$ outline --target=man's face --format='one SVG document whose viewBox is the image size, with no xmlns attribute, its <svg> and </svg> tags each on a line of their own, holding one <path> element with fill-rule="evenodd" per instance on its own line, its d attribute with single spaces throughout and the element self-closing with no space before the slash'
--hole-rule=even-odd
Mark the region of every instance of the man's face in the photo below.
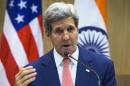
<svg viewBox="0 0 130 86">
<path fill-rule="evenodd" d="M 77 45 L 78 31 L 77 27 L 75 26 L 73 18 L 69 17 L 70 18 L 66 18 L 56 22 L 54 22 L 51 24 L 52 30 L 50 37 L 51 40 L 53 45 L 58 53 L 64 57 L 64 52 L 66 51 L 70 53 L 71 55 L 76 49 Z"/>
</svg>

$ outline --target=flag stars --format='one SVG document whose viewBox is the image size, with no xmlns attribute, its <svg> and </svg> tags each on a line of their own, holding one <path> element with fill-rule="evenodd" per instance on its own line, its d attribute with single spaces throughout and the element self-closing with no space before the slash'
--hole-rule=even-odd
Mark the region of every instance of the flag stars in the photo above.
<svg viewBox="0 0 130 86">
<path fill-rule="evenodd" d="M 14 0 L 12 0 L 11 2 L 10 0 L 9 6 L 10 8 L 14 7 Z"/>
<path fill-rule="evenodd" d="M 31 7 L 32 13 L 37 13 L 39 11 L 37 10 L 38 6 L 33 4 L 32 5 Z"/>
<path fill-rule="evenodd" d="M 23 8 L 26 8 L 26 3 L 28 2 L 21 0 L 20 1 L 20 3 L 18 5 L 22 11 Z"/>
<path fill-rule="evenodd" d="M 18 22 L 16 23 L 24 22 L 23 17 L 24 19 L 24 16 L 19 14 L 18 14 L 16 18 L 14 19 Z"/>
</svg>

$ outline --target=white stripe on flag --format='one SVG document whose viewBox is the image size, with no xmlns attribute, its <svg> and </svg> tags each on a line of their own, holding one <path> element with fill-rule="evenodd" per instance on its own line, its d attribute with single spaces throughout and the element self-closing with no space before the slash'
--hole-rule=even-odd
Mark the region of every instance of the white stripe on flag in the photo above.
<svg viewBox="0 0 130 86">
<path fill-rule="evenodd" d="M 100 27 L 100 28 L 105 30 L 106 31 L 105 23 L 104 22 L 103 17 L 102 17 L 100 12 L 95 2 L 95 0 L 75 0 L 75 3 L 74 3 L 77 10 L 78 15 L 82 15 L 83 16 L 79 16 L 79 28 L 86 26 L 91 26 Z M 82 4 L 82 8 L 85 8 L 83 9 L 81 9 L 81 6 Z"/>
<path fill-rule="evenodd" d="M 32 20 L 29 24 L 30 27 L 35 41 L 38 49 L 39 56 L 41 57 L 43 54 L 43 45 L 42 34 L 38 20 L 38 18 L 36 18 Z"/>
<path fill-rule="evenodd" d="M 22 46 L 22 45 L 18 37 L 17 33 L 14 28 L 12 24 L 8 14 L 6 10 L 5 19 L 6 24 L 5 22 L 4 24 L 4 34 L 7 40 L 12 54 L 16 62 L 19 67 L 24 66 L 28 63 L 28 60 L 25 52 L 23 47 Z"/>
<path fill-rule="evenodd" d="M 10 85 L 7 78 L 6 73 L 5 71 L 2 63 L 0 59 L 0 86 L 10 86 Z"/>
</svg>

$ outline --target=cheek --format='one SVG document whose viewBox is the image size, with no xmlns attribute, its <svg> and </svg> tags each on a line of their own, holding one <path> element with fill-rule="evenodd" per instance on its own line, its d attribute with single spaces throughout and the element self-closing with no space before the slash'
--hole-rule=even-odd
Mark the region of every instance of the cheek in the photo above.
<svg viewBox="0 0 130 86">
<path fill-rule="evenodd" d="M 72 34 L 71 37 L 75 43 L 75 40 L 77 42 L 78 37 L 78 33 L 74 33 L 76 34 Z"/>
<path fill-rule="evenodd" d="M 59 45 L 60 39 L 60 38 L 53 36 L 52 38 L 51 36 L 51 41 L 53 45 L 54 46 L 55 46 Z"/>
</svg>

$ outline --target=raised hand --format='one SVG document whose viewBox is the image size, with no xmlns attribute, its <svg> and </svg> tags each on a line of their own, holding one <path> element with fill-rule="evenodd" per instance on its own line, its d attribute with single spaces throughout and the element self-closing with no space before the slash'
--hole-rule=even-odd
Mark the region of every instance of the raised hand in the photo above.
<svg viewBox="0 0 130 86">
<path fill-rule="evenodd" d="M 15 79 L 15 86 L 26 86 L 30 83 L 36 79 L 37 72 L 36 74 L 36 69 L 31 66 L 27 66 L 29 67 L 21 68 L 20 67 L 20 71 L 16 74 Z"/>
</svg>

